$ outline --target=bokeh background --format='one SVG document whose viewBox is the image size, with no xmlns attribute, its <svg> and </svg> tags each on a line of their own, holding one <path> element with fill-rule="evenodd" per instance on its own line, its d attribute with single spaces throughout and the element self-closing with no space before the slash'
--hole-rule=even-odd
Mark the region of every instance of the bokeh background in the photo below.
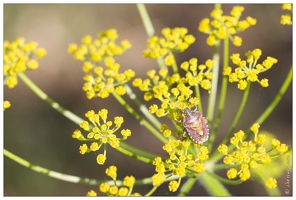
<svg viewBox="0 0 296 200">
<path fill-rule="evenodd" d="M 142 58 L 142 52 L 145 48 L 147 36 L 137 9 L 136 5 L 132 4 L 4 4 L 4 40 L 12 41 L 19 37 L 25 37 L 27 41 L 35 41 L 49 53 L 40 63 L 40 69 L 26 73 L 42 90 L 61 105 L 83 118 L 85 112 L 92 109 L 97 111 L 103 108 L 109 109 L 110 118 L 119 115 L 124 116 L 126 120 L 122 127 L 131 129 L 133 135 L 127 142 L 145 150 L 165 156 L 161 143 L 144 128 L 122 107 L 118 104 L 114 98 L 88 100 L 82 90 L 83 80 L 82 63 L 73 59 L 67 52 L 68 45 L 73 42 L 79 44 L 82 37 L 89 34 L 95 37 L 97 33 L 110 28 L 116 28 L 119 34 L 119 41 L 126 38 L 132 43 L 133 47 L 117 59 L 123 70 L 130 68 L 134 70 L 139 77 L 144 77 L 146 71 L 153 68 L 157 69 L 156 60 Z M 40 99 L 20 81 L 15 89 L 4 88 L 4 98 L 11 101 L 12 106 L 4 114 L 4 147 L 13 153 L 37 165 L 56 171 L 77 176 L 106 180 L 110 180 L 105 174 L 106 167 L 113 165 L 118 166 L 118 177 L 122 178 L 127 175 L 133 175 L 138 179 L 154 175 L 154 167 L 126 157 L 108 147 L 107 161 L 104 166 L 97 165 L 95 153 L 80 155 L 78 149 L 81 142 L 71 138 L 72 132 L 79 127 L 61 115 Z M 241 18 L 249 16 L 257 19 L 257 25 L 240 34 L 243 39 L 243 45 L 239 48 L 231 45 L 230 54 L 237 53 L 243 55 L 246 51 L 258 48 L 262 49 L 262 59 L 271 56 L 279 60 L 277 64 L 263 75 L 269 79 L 270 87 L 262 88 L 257 84 L 252 84 L 249 99 L 237 129 L 246 130 L 266 108 L 275 96 L 285 78 L 292 63 L 292 27 L 280 25 L 280 16 L 289 12 L 281 9 L 281 4 L 246 4 Z M 190 33 L 196 37 L 196 42 L 185 52 L 176 56 L 179 63 L 196 56 L 201 64 L 211 57 L 213 49 L 205 44 L 206 36 L 197 30 L 198 25 L 201 19 L 208 17 L 214 6 L 210 4 L 148 4 L 146 6 L 155 29 L 156 35 L 160 35 L 161 29 L 165 27 L 187 27 Z M 4 196 L 85 196 L 90 189 L 98 191 L 98 187 L 80 184 L 75 184 L 54 179 L 35 172 L 23 167 L 4 156 Z M 260 129 L 274 133 L 284 143 L 292 146 L 292 87 L 290 86 L 280 103 L 268 119 L 262 124 Z M 243 92 L 236 89 L 236 84 L 229 84 L 225 108 L 217 138 L 218 143 L 229 127 L 235 115 L 242 97 Z M 248 181 L 238 186 L 227 186 L 233 195 L 267 195 L 263 186 L 253 181 Z M 197 181 L 189 195 L 209 195 Z M 277 182 L 283 195 L 286 188 L 286 175 L 285 172 Z M 176 194 L 168 192 L 166 183 L 154 194 L 164 196 Z M 234 5 L 226 4 L 221 7 L 227 15 Z M 143 194 L 151 189 L 151 186 L 134 188 Z M 204 91 L 201 96 L 205 107 L 207 100 L 208 94 Z M 138 97 L 142 99 L 142 95 L 135 89 Z"/>
</svg>

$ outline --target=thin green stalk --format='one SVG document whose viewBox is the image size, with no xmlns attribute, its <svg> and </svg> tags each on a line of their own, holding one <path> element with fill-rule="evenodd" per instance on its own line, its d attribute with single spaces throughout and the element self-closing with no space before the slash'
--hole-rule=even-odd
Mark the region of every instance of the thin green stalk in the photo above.
<svg viewBox="0 0 296 200">
<path fill-rule="evenodd" d="M 153 160 L 147 158 L 133 153 L 132 152 L 125 149 L 119 146 L 119 147 L 116 148 L 117 150 L 125 155 L 136 159 L 143 162 L 148 164 L 152 164 Z"/>
<path fill-rule="evenodd" d="M 200 113 L 201 112 L 203 115 L 202 107 L 202 103 L 200 95 L 199 85 L 196 85 L 195 88 L 195 92 L 196 96 L 200 101 L 198 105 L 198 109 Z"/>
<path fill-rule="evenodd" d="M 39 166 L 29 162 L 28 161 L 21 158 L 5 149 L 4 150 L 4 155 L 17 163 L 32 170 L 50 177 L 68 182 L 77 183 L 79 183 L 91 185 L 100 185 L 100 184 L 105 181 L 102 181 L 94 179 L 86 178 L 82 178 L 75 176 L 67 174 L 65 174 L 50 170 Z"/>
<path fill-rule="evenodd" d="M 208 103 L 207 118 L 211 127 L 212 127 L 212 122 L 213 122 L 215 106 L 217 90 L 219 75 L 219 59 L 220 61 L 219 51 L 220 43 L 217 43 L 214 47 L 213 58 L 214 62 L 213 71 L 214 76 L 212 80 L 211 94 L 210 92 Z M 221 9 L 221 4 L 215 4 L 214 7 L 214 9 Z M 224 45 L 225 47 L 225 44 Z"/>
<path fill-rule="evenodd" d="M 173 53 L 174 52 L 169 51 L 169 55 L 173 57 L 174 61 L 173 66 L 172 64 L 172 68 L 174 73 L 178 73 L 178 67 L 176 62 L 175 57 Z"/>
<path fill-rule="evenodd" d="M 245 89 L 243 97 L 239 108 L 236 114 L 235 119 L 234 119 L 230 129 L 226 135 L 221 143 L 222 144 L 224 144 L 230 139 L 231 135 L 236 127 L 243 111 L 245 107 L 249 94 L 251 83 L 252 82 L 248 81 L 247 86 L 247 88 Z"/>
<path fill-rule="evenodd" d="M 234 180 L 230 180 L 222 177 L 212 172 L 213 173 L 209 173 L 211 176 L 217 180 L 218 180 L 223 183 L 229 185 L 238 185 L 242 183 L 243 181 L 240 179 Z"/>
<path fill-rule="evenodd" d="M 108 181 L 104 180 L 100 180 L 88 178 L 83 178 L 76 176 L 71 175 L 62 173 L 47 169 L 43 167 L 34 164 L 16 155 L 5 149 L 4 150 L 4 156 L 5 156 L 15 162 L 36 172 L 49 176 L 49 177 L 57 179 L 68 182 L 85 184 L 90 185 L 99 185 L 104 182 L 108 182 L 111 186 L 114 182 L 113 180 Z M 152 182 L 151 177 L 149 177 L 142 179 L 138 179 L 135 181 L 135 185 L 143 185 L 151 184 Z M 179 177 L 177 176 L 171 176 L 171 177 L 165 180 L 165 182 L 176 179 Z M 121 187 L 123 184 L 121 180 L 116 180 L 116 184 Z"/>
<path fill-rule="evenodd" d="M 127 104 L 125 100 L 115 92 L 112 92 L 113 95 L 122 106 L 140 122 L 140 124 L 147 128 L 151 133 L 161 141 L 164 143 L 168 142 L 167 141 L 167 139 L 156 129 L 149 123 L 144 119 L 136 112 L 134 110 L 129 104 Z"/>
<path fill-rule="evenodd" d="M 202 173 L 201 172 L 199 179 L 200 182 L 207 191 L 211 196 L 231 196 L 231 195 L 222 183 L 212 175 L 213 174 L 207 171 L 206 171 Z"/>
<path fill-rule="evenodd" d="M 121 147 L 131 152 L 135 152 L 139 155 L 143 156 L 149 159 L 153 159 L 159 155 L 156 155 L 148 152 L 135 147 L 125 143 L 122 141 L 121 140 L 120 145 Z"/>
<path fill-rule="evenodd" d="M 153 36 L 155 32 L 154 29 L 154 28 L 151 21 L 148 13 L 144 4 L 136 4 L 140 15 L 144 26 L 147 34 L 148 34 L 149 37 Z"/>
<path fill-rule="evenodd" d="M 227 90 L 227 85 L 228 81 L 226 76 L 223 76 L 222 81 L 221 91 L 220 96 L 218 108 L 217 116 L 213 127 L 212 128 L 211 133 L 209 139 L 209 143 L 208 147 L 210 151 L 211 151 L 213 143 L 216 137 L 217 131 L 219 125 L 221 120 L 222 112 L 224 109 L 225 102 L 226 98 Z M 228 67 L 229 49 L 229 39 L 226 37 L 224 40 L 224 46 L 223 65 L 223 69 L 227 67 Z"/>
<path fill-rule="evenodd" d="M 133 100 L 139 108 L 140 110 L 147 118 L 156 128 L 160 128 L 161 124 L 157 118 L 153 115 L 152 115 L 144 104 L 138 99 L 136 95 L 129 86 L 130 85 L 125 84 L 126 92 L 126 93 L 129 97 L 129 98 Z"/>
<path fill-rule="evenodd" d="M 244 109 L 249 95 L 250 87 L 251 84 L 250 81 L 248 81 L 247 88 L 245 89 L 243 97 L 239 108 L 234 119 L 229 131 L 228 131 L 226 135 L 222 141 L 221 144 L 226 144 L 230 138 L 233 133 L 233 132 L 236 127 L 239 120 Z M 216 150 L 213 154 L 213 155 L 219 153 L 216 148 Z M 217 128 L 218 127 L 214 127 L 215 132 Z"/>
<path fill-rule="evenodd" d="M 59 105 L 59 104 L 52 99 L 46 94 L 36 85 L 23 73 L 18 73 L 18 75 L 23 82 L 39 97 L 46 102 L 51 105 L 52 109 L 53 108 L 59 112 L 67 118 L 77 124 L 79 124 L 84 121 L 84 120 L 68 110 Z"/>
<path fill-rule="evenodd" d="M 214 113 L 216 101 L 216 97 L 218 84 L 219 74 L 219 62 L 220 58 L 219 53 L 219 42 L 218 44 L 214 46 L 213 60 L 214 60 L 213 72 L 214 76 L 212 80 L 212 85 L 211 90 L 209 95 L 208 106 L 207 114 L 207 118 L 212 128 L 213 117 L 214 119 Z"/>
<path fill-rule="evenodd" d="M 150 196 L 155 192 L 158 187 L 159 186 L 155 186 L 144 196 Z"/>
<path fill-rule="evenodd" d="M 180 191 L 178 195 L 179 196 L 186 196 L 190 191 L 194 185 L 197 180 L 196 178 L 188 178 L 188 180 L 184 183 L 180 189 Z"/>
</svg>

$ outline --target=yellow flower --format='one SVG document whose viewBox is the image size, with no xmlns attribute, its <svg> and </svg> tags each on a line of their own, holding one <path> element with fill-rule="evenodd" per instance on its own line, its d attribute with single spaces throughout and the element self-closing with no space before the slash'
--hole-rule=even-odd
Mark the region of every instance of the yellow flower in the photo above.
<svg viewBox="0 0 296 200">
<path fill-rule="evenodd" d="M 99 148 L 99 144 L 97 142 L 93 142 L 90 146 L 90 150 L 93 151 L 97 151 Z"/>
<path fill-rule="evenodd" d="M 236 178 L 238 173 L 236 169 L 234 168 L 232 168 L 228 170 L 227 173 L 227 177 L 230 179 L 232 179 Z"/>
<path fill-rule="evenodd" d="M 287 10 L 292 11 L 292 4 L 284 3 L 286 4 L 282 4 L 282 8 L 283 10 Z"/>
<path fill-rule="evenodd" d="M 165 179 L 165 175 L 164 174 L 156 173 L 158 174 L 154 174 L 152 177 L 152 181 L 154 186 L 159 186 L 163 183 Z"/>
<path fill-rule="evenodd" d="M 81 43 L 90 44 L 92 41 L 92 37 L 89 35 L 84 36 L 81 40 L 83 42 Z"/>
<path fill-rule="evenodd" d="M 200 173 L 204 171 L 205 169 L 204 163 L 196 163 L 194 167 L 194 170 L 198 173 Z"/>
<path fill-rule="evenodd" d="M 89 150 L 86 144 L 84 144 L 79 147 L 80 152 L 82 155 L 86 153 L 88 150 L 89 152 Z"/>
<path fill-rule="evenodd" d="M 106 156 L 103 154 L 99 154 L 97 157 L 97 163 L 101 165 L 103 165 L 104 164 L 106 160 Z"/>
<path fill-rule="evenodd" d="M 123 185 L 129 187 L 129 188 L 133 187 L 134 183 L 135 183 L 135 179 L 134 176 L 126 176 L 123 181 Z"/>
<path fill-rule="evenodd" d="M 268 188 L 273 189 L 277 187 L 277 183 L 276 179 L 275 179 L 271 177 L 267 179 L 265 183 L 265 184 Z"/>
<path fill-rule="evenodd" d="M 179 187 L 179 183 L 177 181 L 173 180 L 172 182 L 171 180 L 168 187 L 171 192 L 176 192 Z"/>
<path fill-rule="evenodd" d="M 97 196 L 97 193 L 95 191 L 91 190 L 87 193 L 86 197 L 87 196 Z"/>
<path fill-rule="evenodd" d="M 9 101 L 4 101 L 4 110 L 10 107 L 11 105 Z"/>
<path fill-rule="evenodd" d="M 111 186 L 109 189 L 109 192 L 110 194 L 115 196 L 118 192 L 118 187 L 114 185 L 115 186 Z"/>
<path fill-rule="evenodd" d="M 281 18 L 280 23 L 283 25 L 292 25 L 292 22 L 290 14 L 285 14 L 287 15 L 282 15 Z"/>
<path fill-rule="evenodd" d="M 269 86 L 268 81 L 269 80 L 265 78 L 261 80 L 260 83 L 262 87 L 268 87 Z"/>
<path fill-rule="evenodd" d="M 103 193 L 107 193 L 109 191 L 110 187 L 111 186 L 107 183 L 101 183 L 99 187 L 100 191 Z"/>
<path fill-rule="evenodd" d="M 221 144 L 220 146 L 219 144 L 218 150 L 221 154 L 226 155 L 227 155 L 228 148 L 225 144 Z"/>
<path fill-rule="evenodd" d="M 37 55 L 39 59 L 45 56 L 46 56 L 47 52 L 44 48 L 40 48 L 36 50 L 36 55 Z"/>
<path fill-rule="evenodd" d="M 246 170 L 242 170 L 239 176 L 242 181 L 245 181 L 249 179 L 251 175 L 250 171 L 247 169 Z"/>
<path fill-rule="evenodd" d="M 122 96 L 123 95 L 126 93 L 126 90 L 124 86 L 121 85 L 117 87 L 116 86 L 115 91 L 117 94 Z"/>
<path fill-rule="evenodd" d="M 252 130 L 254 134 L 258 134 L 260 126 L 258 123 L 254 123 L 250 129 Z"/>
<path fill-rule="evenodd" d="M 114 180 L 116 179 L 117 175 L 117 167 L 113 165 L 111 166 L 110 167 L 106 169 L 105 173 Z"/>
<path fill-rule="evenodd" d="M 129 189 L 125 187 L 121 187 L 118 192 L 118 196 L 127 196 L 129 190 L 127 190 Z"/>
<path fill-rule="evenodd" d="M 236 46 L 238 46 L 238 47 L 242 45 L 242 38 L 238 36 L 234 36 L 233 40 L 233 44 Z"/>
<path fill-rule="evenodd" d="M 281 154 L 282 154 L 288 151 L 288 148 L 286 144 L 281 144 L 277 146 L 276 150 Z"/>
<path fill-rule="evenodd" d="M 238 89 L 243 90 L 245 90 L 247 86 L 247 81 L 245 80 L 240 80 L 238 84 Z"/>
</svg>

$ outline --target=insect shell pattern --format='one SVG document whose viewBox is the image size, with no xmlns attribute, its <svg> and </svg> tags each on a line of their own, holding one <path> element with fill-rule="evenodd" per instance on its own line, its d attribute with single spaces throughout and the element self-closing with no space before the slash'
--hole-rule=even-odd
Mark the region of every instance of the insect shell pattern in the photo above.
<svg viewBox="0 0 296 200">
<path fill-rule="evenodd" d="M 195 143 L 202 144 L 208 140 L 209 135 L 209 131 L 207 123 L 207 121 L 202 115 L 196 108 L 192 110 L 188 108 L 185 108 L 184 110 L 184 114 L 183 125 L 188 135 Z"/>
</svg>

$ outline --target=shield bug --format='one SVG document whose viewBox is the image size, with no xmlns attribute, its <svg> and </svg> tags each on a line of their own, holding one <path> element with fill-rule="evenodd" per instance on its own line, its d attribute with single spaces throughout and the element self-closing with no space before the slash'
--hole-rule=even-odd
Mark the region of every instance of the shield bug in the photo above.
<svg viewBox="0 0 296 200">
<path fill-rule="evenodd" d="M 199 144 L 201 144 L 208 140 L 209 135 L 209 131 L 207 123 L 207 121 L 197 109 L 198 108 L 193 109 L 185 108 L 184 110 L 184 114 L 183 125 L 189 137 L 195 142 Z"/>
</svg>

